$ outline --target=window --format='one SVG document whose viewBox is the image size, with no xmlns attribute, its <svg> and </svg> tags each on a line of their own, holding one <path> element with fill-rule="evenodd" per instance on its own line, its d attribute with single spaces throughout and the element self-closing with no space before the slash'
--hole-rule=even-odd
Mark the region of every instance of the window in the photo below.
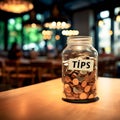
<svg viewBox="0 0 120 120">
<path fill-rule="evenodd" d="M 120 22 L 116 21 L 116 20 L 115 18 L 114 25 L 114 51 L 115 55 L 116 55 L 120 56 Z M 120 13 L 120 7 L 118 7 L 114 9 L 114 11 L 115 17 L 118 13 L 119 11 Z"/>
<path fill-rule="evenodd" d="M 19 18 L 12 18 L 8 20 L 8 49 L 10 49 L 12 44 L 12 43 L 16 41 L 19 45 L 20 46 L 21 46 L 22 40 L 22 32 L 21 34 L 22 27 L 22 23 L 21 25 L 22 21 L 21 17 L 17 17 Z"/>
<path fill-rule="evenodd" d="M 108 10 L 106 11 L 99 12 L 101 13 L 99 14 L 100 20 L 97 22 L 99 23 L 98 26 L 98 32 L 99 44 L 99 48 L 100 48 L 104 47 L 107 53 L 111 53 L 111 37 L 112 33 L 111 28 L 111 18 L 109 18 L 109 11 Z"/>
<path fill-rule="evenodd" d="M 0 50 L 4 50 L 4 22 L 0 21 Z"/>
</svg>

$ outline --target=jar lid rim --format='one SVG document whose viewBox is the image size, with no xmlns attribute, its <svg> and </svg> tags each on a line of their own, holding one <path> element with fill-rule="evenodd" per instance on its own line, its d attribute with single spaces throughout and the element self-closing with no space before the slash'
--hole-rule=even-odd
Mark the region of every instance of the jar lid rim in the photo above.
<svg viewBox="0 0 120 120">
<path fill-rule="evenodd" d="M 68 37 L 68 39 L 71 39 L 74 38 L 72 39 L 76 38 L 74 39 L 79 38 L 86 39 L 87 38 L 92 39 L 92 37 L 90 36 L 72 36 Z"/>
<path fill-rule="evenodd" d="M 85 44 L 91 44 L 92 42 L 92 37 L 90 36 L 71 36 L 67 38 L 67 43 L 71 43 L 74 44 L 72 43 L 77 44 L 73 42 L 81 42 Z"/>
</svg>

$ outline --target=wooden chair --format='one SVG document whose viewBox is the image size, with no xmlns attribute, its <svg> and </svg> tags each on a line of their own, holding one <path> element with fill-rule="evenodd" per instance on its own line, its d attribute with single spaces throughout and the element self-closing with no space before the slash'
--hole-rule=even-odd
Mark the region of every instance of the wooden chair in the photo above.
<svg viewBox="0 0 120 120">
<path fill-rule="evenodd" d="M 4 65 L 3 61 L 0 61 L 0 83 L 3 82 L 5 83 L 4 74 Z"/>
<path fill-rule="evenodd" d="M 33 70 L 31 66 L 29 65 L 31 64 L 22 63 L 18 60 L 19 61 L 15 61 L 7 60 L 5 63 L 5 67 L 6 65 L 5 70 L 6 71 L 7 71 L 9 77 L 9 81 L 10 80 L 12 85 L 14 85 L 14 84 L 18 86 L 16 87 L 20 87 L 25 86 L 23 85 L 24 81 L 29 79 L 31 82 L 31 84 L 34 84 L 35 75 Z"/>
<path fill-rule="evenodd" d="M 53 71 L 52 64 L 50 61 L 31 61 L 31 65 L 35 70 L 36 68 L 36 72 L 39 82 L 41 82 L 49 80 L 56 78 L 56 76 Z"/>
<path fill-rule="evenodd" d="M 116 64 L 116 60 L 114 59 L 105 59 L 103 60 L 98 62 L 98 75 L 104 77 L 116 77 L 116 71 L 117 73 Z"/>
<path fill-rule="evenodd" d="M 114 59 L 109 59 L 107 62 L 106 60 L 104 64 L 105 66 L 104 67 L 105 71 L 104 75 L 106 75 L 108 77 L 116 77 L 117 69 L 116 64 L 116 60 Z"/>
<path fill-rule="evenodd" d="M 98 76 L 102 76 L 101 77 L 103 76 L 105 71 L 104 68 L 104 61 L 102 60 L 100 61 L 98 61 Z"/>
<path fill-rule="evenodd" d="M 9 72 L 5 72 L 5 65 L 4 60 L 2 61 L 0 61 L 0 91 L 4 91 L 12 89 L 11 83 L 10 82 L 8 78 L 9 78 L 8 73 Z"/>
</svg>

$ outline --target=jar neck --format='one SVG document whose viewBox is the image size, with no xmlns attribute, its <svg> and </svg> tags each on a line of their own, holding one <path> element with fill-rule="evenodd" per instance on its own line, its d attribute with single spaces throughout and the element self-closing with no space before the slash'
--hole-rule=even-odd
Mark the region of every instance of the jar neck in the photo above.
<svg viewBox="0 0 120 120">
<path fill-rule="evenodd" d="M 92 37 L 88 36 L 70 36 L 72 37 L 68 37 L 67 40 L 67 44 L 70 45 L 91 45 L 92 43 Z"/>
</svg>

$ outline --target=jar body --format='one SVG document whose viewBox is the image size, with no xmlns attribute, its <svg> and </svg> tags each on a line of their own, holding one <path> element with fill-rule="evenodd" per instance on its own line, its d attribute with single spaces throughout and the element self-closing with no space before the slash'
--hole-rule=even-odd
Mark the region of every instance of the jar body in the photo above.
<svg viewBox="0 0 120 120">
<path fill-rule="evenodd" d="M 77 38 L 75 37 L 70 37 L 68 40 L 67 47 L 63 50 L 62 55 L 62 73 L 63 91 L 63 100 L 70 102 L 90 102 L 95 101 L 98 99 L 97 94 L 96 84 L 97 76 L 97 68 L 98 54 L 94 47 L 93 47 L 89 41 L 90 41 L 90 37 L 83 37 L 77 36 Z"/>
</svg>

